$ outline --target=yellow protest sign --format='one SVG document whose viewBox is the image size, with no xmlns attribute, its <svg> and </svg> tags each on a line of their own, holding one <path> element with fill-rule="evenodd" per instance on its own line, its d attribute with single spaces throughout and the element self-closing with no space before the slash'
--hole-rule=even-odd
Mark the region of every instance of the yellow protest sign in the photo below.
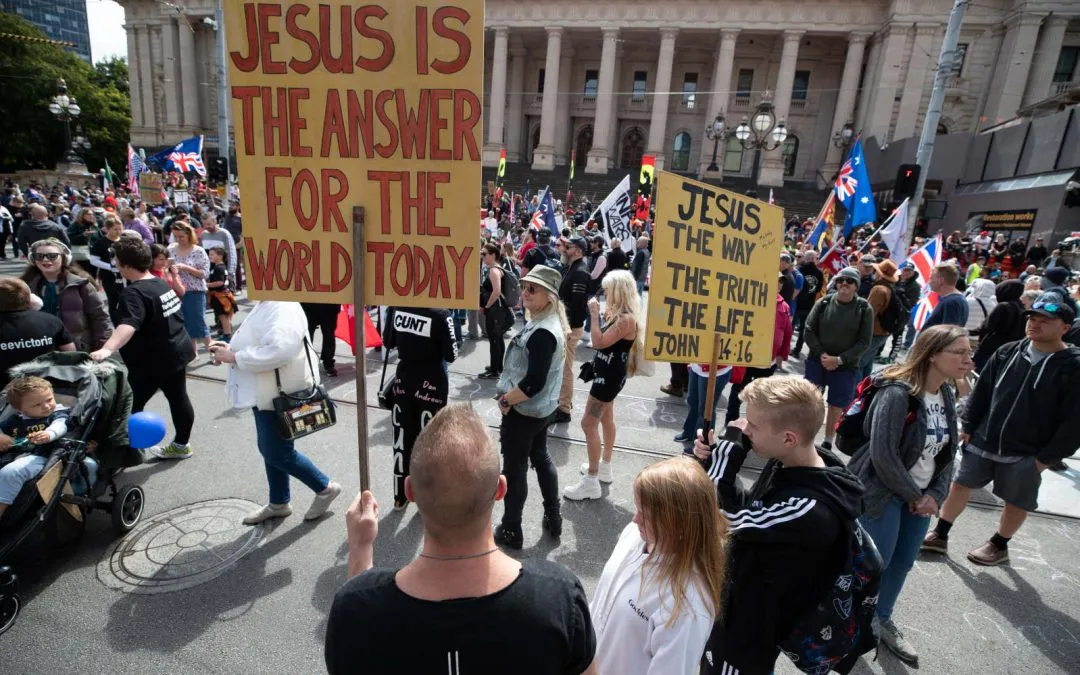
<svg viewBox="0 0 1080 675">
<path fill-rule="evenodd" d="M 354 266 L 361 265 L 367 304 L 475 308 L 479 294 L 479 242 L 474 220 L 481 189 L 481 159 L 484 23 L 484 0 L 401 0 L 370 4 L 332 0 L 291 2 L 226 2 L 225 11 L 231 96 L 251 298 L 353 303 Z M 363 261 L 352 260 L 354 206 L 365 207 Z"/>
<path fill-rule="evenodd" d="M 764 202 L 662 171 L 659 176 L 647 321 L 646 354 L 647 360 L 688 363 L 705 363 L 710 361 L 714 335 L 721 335 L 718 363 L 766 368 L 771 361 L 780 252 L 783 238 L 783 209 Z"/>
<path fill-rule="evenodd" d="M 159 205 L 163 203 L 163 197 L 164 183 L 162 175 L 149 172 L 144 172 L 139 175 L 139 189 L 140 199 L 145 202 L 152 205 Z"/>
</svg>

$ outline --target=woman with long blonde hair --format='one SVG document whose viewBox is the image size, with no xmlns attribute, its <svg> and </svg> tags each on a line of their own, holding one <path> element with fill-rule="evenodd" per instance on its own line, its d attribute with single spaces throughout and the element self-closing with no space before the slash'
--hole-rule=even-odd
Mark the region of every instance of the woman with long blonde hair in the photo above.
<svg viewBox="0 0 1080 675">
<path fill-rule="evenodd" d="M 579 483 L 564 490 L 564 497 L 571 500 L 599 499 L 602 495 L 600 483 L 612 483 L 611 460 L 616 433 L 613 402 L 625 384 L 627 377 L 634 374 L 636 358 L 641 354 L 644 347 L 644 321 L 635 280 L 630 271 L 618 270 L 608 273 L 601 282 L 607 299 L 607 306 L 601 318 L 599 304 L 595 297 L 589 300 L 588 307 L 591 317 L 591 346 L 597 351 L 591 364 L 593 374 L 592 383 L 581 424 L 586 438 L 588 462 L 581 467 L 582 476 Z"/>
<path fill-rule="evenodd" d="M 604 567 L 590 609 L 597 640 L 595 663 L 599 672 L 632 675 L 659 673 L 684 674 L 696 673 L 706 642 L 720 613 L 726 565 L 725 543 L 728 522 L 716 506 L 716 489 L 700 465 L 689 457 L 676 457 L 647 466 L 634 480 L 633 490 L 636 512 L 632 522 L 623 530 L 613 552 Z"/>
<path fill-rule="evenodd" d="M 865 511 L 858 521 L 873 539 L 884 563 L 876 612 L 877 633 L 882 642 L 906 664 L 918 663 L 918 651 L 908 642 L 892 620 L 893 609 L 929 527 L 931 519 L 948 495 L 958 441 L 957 415 L 951 382 L 960 380 L 974 368 L 967 329 L 953 325 L 938 325 L 920 332 L 905 363 L 890 366 L 874 378 L 879 388 L 867 409 L 864 429 L 870 430 L 868 442 L 856 450 L 847 468 L 863 483 Z"/>
</svg>

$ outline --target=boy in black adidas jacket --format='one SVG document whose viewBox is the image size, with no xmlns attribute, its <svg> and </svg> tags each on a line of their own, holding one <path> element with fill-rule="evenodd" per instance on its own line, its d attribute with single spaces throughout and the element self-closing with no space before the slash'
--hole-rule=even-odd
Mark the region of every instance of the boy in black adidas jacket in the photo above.
<svg viewBox="0 0 1080 675">
<path fill-rule="evenodd" d="M 862 511 L 862 485 L 833 455 L 818 451 L 812 442 L 824 419 L 825 404 L 817 387 L 797 375 L 758 379 L 741 392 L 746 406 L 746 417 L 731 424 L 720 442 L 707 447 L 699 437 L 694 453 L 709 464 L 708 471 L 717 487 L 720 507 L 728 519 L 732 541 L 722 616 L 716 623 L 702 659 L 702 675 L 769 675 L 780 652 L 778 644 L 790 635 L 798 619 L 814 608 L 831 588 L 844 561 L 850 525 Z M 751 448 L 769 462 L 749 492 L 740 485 L 736 476 Z"/>
</svg>

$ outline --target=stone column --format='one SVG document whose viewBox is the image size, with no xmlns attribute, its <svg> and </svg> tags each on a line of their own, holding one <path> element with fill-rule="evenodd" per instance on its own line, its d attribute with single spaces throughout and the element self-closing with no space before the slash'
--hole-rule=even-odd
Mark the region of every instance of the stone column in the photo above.
<svg viewBox="0 0 1080 675">
<path fill-rule="evenodd" d="M 666 127 L 669 104 L 675 41 L 678 30 L 673 28 L 666 28 L 661 31 L 661 42 L 658 61 L 647 147 L 646 152 L 655 156 L 655 167 L 657 171 L 663 169 L 664 163 L 664 152 L 666 148 Z"/>
<path fill-rule="evenodd" d="M 603 41 L 593 131 L 593 146 L 588 154 L 585 173 L 605 174 L 608 170 L 609 149 L 608 144 L 612 122 L 612 111 L 615 106 L 614 98 L 614 83 L 616 52 L 618 44 L 618 28 L 606 28 L 602 30 Z M 577 158 L 578 162 L 582 162 L 585 158 Z"/>
<path fill-rule="evenodd" d="M 1046 98 L 1051 95 L 1050 87 L 1052 82 L 1054 71 L 1062 49 L 1065 32 L 1070 20 L 1068 17 L 1052 15 L 1044 21 L 1033 61 L 1024 102 L 1025 106 L 1035 103 Z"/>
<path fill-rule="evenodd" d="M 555 138 L 561 47 L 563 27 L 548 27 L 547 32 L 547 49 L 545 65 L 544 91 L 542 100 L 539 144 L 533 151 L 533 170 L 550 170 L 554 168 Z"/>
<path fill-rule="evenodd" d="M 559 166 L 569 166 L 570 145 L 574 142 L 571 138 L 572 128 L 570 109 L 571 100 L 580 98 L 578 92 L 572 92 L 572 64 L 573 50 L 568 44 L 562 53 L 560 61 L 559 94 L 556 112 L 555 147 L 555 164 Z"/>
<path fill-rule="evenodd" d="M 195 54 L 193 29 L 185 23 L 178 24 L 180 86 L 180 97 L 182 108 L 182 125 L 186 132 L 202 126 L 199 111 L 199 93 L 197 73 L 198 64 Z"/>
<path fill-rule="evenodd" d="M 910 57 L 904 69 L 906 77 L 895 128 L 891 138 L 900 139 L 921 133 L 921 129 L 916 129 L 917 118 L 923 107 L 924 92 L 926 91 L 927 77 L 930 59 L 929 55 L 933 45 L 934 37 L 943 30 L 939 24 L 920 24 L 916 27 L 914 42 Z"/>
<path fill-rule="evenodd" d="M 510 76 L 508 98 L 508 110 L 506 124 L 507 131 L 506 136 L 507 156 L 508 162 L 517 162 L 522 161 L 523 100 L 525 83 L 524 79 L 526 52 L 525 48 L 519 44 L 511 47 Z"/>
<path fill-rule="evenodd" d="M 799 43 L 806 31 L 798 30 L 785 30 L 783 37 L 783 47 L 777 79 L 775 96 L 773 103 L 777 124 L 788 121 L 798 53 Z M 772 151 L 764 152 L 759 179 L 760 185 L 773 186 L 783 186 L 783 161 L 781 148 L 778 147 Z"/>
<path fill-rule="evenodd" d="M 608 152 L 608 163 L 609 169 L 615 167 L 619 159 L 619 144 L 621 140 L 619 120 L 619 109 L 621 98 L 616 92 L 613 97 L 612 113 L 607 142 Z M 623 91 L 623 63 L 625 52 L 621 42 L 616 49 L 615 59 L 614 82 L 613 88 L 615 92 Z"/>
<path fill-rule="evenodd" d="M 172 18 L 166 17 L 160 27 L 161 31 L 162 68 L 163 73 L 162 84 L 164 111 L 163 117 L 166 129 L 171 132 L 176 130 L 180 123 L 180 112 L 178 104 L 178 95 L 176 74 L 177 70 L 177 51 L 176 46 L 177 24 Z"/>
<path fill-rule="evenodd" d="M 154 94 L 150 42 L 150 27 L 144 24 L 137 27 L 138 58 L 137 65 L 143 108 L 144 126 L 154 135 L 155 139 L 161 136 L 161 131 L 159 123 L 159 102 L 155 99 Z"/>
<path fill-rule="evenodd" d="M 506 26 L 495 27 L 492 78 L 489 92 L 488 121 L 488 140 L 483 150 L 483 166 L 498 166 L 503 143 L 504 124 L 506 109 L 507 62 L 509 30 Z"/>
<path fill-rule="evenodd" d="M 1039 27 L 1043 17 L 1039 15 L 1015 14 L 1005 22 L 1006 33 L 996 68 L 1001 72 L 995 74 L 995 78 L 1000 84 L 1000 89 L 991 92 L 985 115 L 989 118 L 987 122 L 991 124 L 999 120 L 1008 120 L 1015 116 L 1017 110 L 1022 104 L 1038 36 Z"/>
<path fill-rule="evenodd" d="M 880 145 L 890 141 L 890 133 L 896 93 L 904 67 L 902 62 L 909 29 L 908 25 L 891 24 L 884 39 L 881 53 L 880 66 L 877 74 L 868 74 L 868 85 L 876 88 L 863 132 L 864 140 L 874 136 Z"/>
<path fill-rule="evenodd" d="M 740 29 L 722 29 L 720 33 L 721 38 L 710 87 L 709 105 L 705 123 L 708 126 L 712 124 L 719 113 L 726 112 L 730 97 L 732 76 L 736 43 Z M 714 143 L 703 137 L 699 167 L 699 175 L 722 178 L 722 164 L 723 140 L 717 154 L 717 165 L 719 170 L 715 172 L 706 171 L 712 160 Z M 725 127 L 733 132 L 734 124 L 738 124 L 734 117 L 725 116 Z"/>
<path fill-rule="evenodd" d="M 145 125 L 143 106 L 141 96 L 141 82 L 139 76 L 139 69 L 135 67 L 129 67 L 129 85 L 133 127 L 141 127 Z M 125 24 L 124 27 L 126 31 L 128 59 L 129 63 L 138 63 L 137 24 Z"/>
<path fill-rule="evenodd" d="M 865 73 L 859 98 L 855 122 L 855 131 L 859 132 L 867 127 L 867 119 L 872 102 L 875 89 L 872 83 L 876 75 L 880 61 L 882 39 L 878 37 L 871 44 Z"/>
<path fill-rule="evenodd" d="M 843 148 L 837 148 L 831 141 L 832 134 L 841 130 L 846 122 L 853 121 L 856 94 L 868 33 L 855 32 L 851 34 L 843 71 L 831 128 L 825 163 L 820 171 L 827 179 L 839 170 Z"/>
</svg>

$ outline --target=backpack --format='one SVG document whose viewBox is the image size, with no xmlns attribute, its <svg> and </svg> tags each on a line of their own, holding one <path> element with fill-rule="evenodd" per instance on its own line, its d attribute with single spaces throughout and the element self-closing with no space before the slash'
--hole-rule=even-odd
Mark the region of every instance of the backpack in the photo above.
<svg viewBox="0 0 1080 675">
<path fill-rule="evenodd" d="M 521 301 L 521 289 L 520 280 L 513 270 L 511 264 L 504 264 L 500 267 L 503 272 L 500 291 L 503 299 L 508 307 L 512 309 L 518 307 Z"/>
<path fill-rule="evenodd" d="M 545 247 L 547 248 L 542 250 L 546 257 L 543 264 L 546 266 L 556 270 L 563 276 L 565 276 L 567 269 L 558 254 L 550 247 Z"/>
<path fill-rule="evenodd" d="M 867 413 L 876 393 L 884 387 L 880 381 L 875 381 L 872 376 L 867 376 L 857 386 L 855 396 L 836 424 L 836 439 L 835 448 L 846 455 L 850 456 L 869 441 L 869 437 L 865 434 L 864 425 Z M 908 412 L 905 418 L 905 426 L 913 422 L 918 412 L 919 400 L 909 394 L 908 399 Z"/>
<path fill-rule="evenodd" d="M 872 539 L 857 521 L 852 521 L 845 545 L 843 563 L 836 581 L 818 604 L 798 620 L 790 635 L 777 645 L 800 671 L 822 675 L 834 670 L 843 673 L 849 672 L 860 656 L 876 648 L 878 641 L 872 630 L 883 568 L 883 561 Z"/>
<path fill-rule="evenodd" d="M 894 286 L 888 286 L 890 297 L 887 305 L 883 313 L 878 317 L 883 329 L 890 335 L 894 335 L 906 325 L 907 321 L 907 315 L 904 311 L 904 307 Z"/>
</svg>

